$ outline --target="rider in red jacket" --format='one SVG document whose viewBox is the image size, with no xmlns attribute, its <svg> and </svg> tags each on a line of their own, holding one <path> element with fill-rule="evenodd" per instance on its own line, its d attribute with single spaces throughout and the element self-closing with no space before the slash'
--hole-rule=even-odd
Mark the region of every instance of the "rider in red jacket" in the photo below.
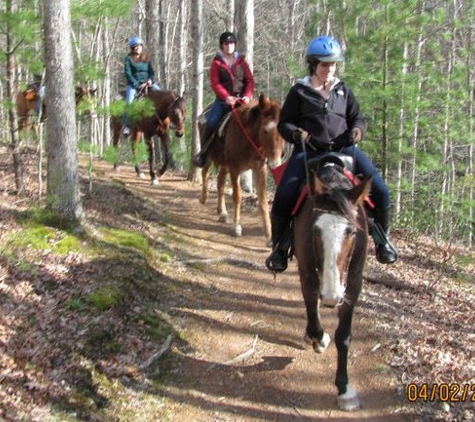
<svg viewBox="0 0 475 422">
<path fill-rule="evenodd" d="M 236 38 L 234 34 L 230 32 L 224 32 L 219 38 L 220 48 L 212 61 L 210 69 L 210 78 L 211 86 L 216 95 L 216 98 L 207 117 L 205 130 L 201 140 L 202 150 L 193 158 L 193 164 L 199 167 L 203 167 L 206 161 L 207 152 L 213 139 L 212 135 L 217 128 L 224 115 L 231 110 L 238 100 L 240 103 L 247 104 L 251 100 L 254 89 L 254 78 L 244 55 L 236 51 Z"/>
</svg>

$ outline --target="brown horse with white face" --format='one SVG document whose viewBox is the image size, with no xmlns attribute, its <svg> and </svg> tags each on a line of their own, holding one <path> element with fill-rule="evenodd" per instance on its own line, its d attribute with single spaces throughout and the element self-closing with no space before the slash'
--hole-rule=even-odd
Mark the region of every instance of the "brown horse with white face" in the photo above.
<svg viewBox="0 0 475 422">
<path fill-rule="evenodd" d="M 315 351 L 321 354 L 327 347 L 331 339 L 320 324 L 319 305 L 338 308 L 338 326 L 335 333 L 335 341 L 338 353 L 337 368 L 335 383 L 338 389 L 338 406 L 343 410 L 354 410 L 359 408 L 359 401 L 356 393 L 348 383 L 347 361 L 350 342 L 353 311 L 362 287 L 363 270 L 366 258 L 368 231 L 363 201 L 369 195 L 371 180 L 366 180 L 355 187 L 342 172 L 342 168 L 330 162 L 320 166 L 316 174 L 311 170 L 309 178 L 309 195 L 295 219 L 294 226 L 294 254 L 297 260 L 301 286 L 306 308 L 307 324 L 305 335 L 306 342 L 312 344 Z"/>
<path fill-rule="evenodd" d="M 280 164 L 284 147 L 284 141 L 277 129 L 281 109 L 280 102 L 266 98 L 262 93 L 258 101 L 253 101 L 247 105 L 235 108 L 225 126 L 223 135 L 216 133 L 208 154 L 206 163 L 202 170 L 202 190 L 200 202 L 204 204 L 208 197 L 208 184 L 209 170 L 213 162 L 219 167 L 217 186 L 218 195 L 217 210 L 221 221 L 227 221 L 228 214 L 225 202 L 225 184 L 227 175 L 230 175 L 232 184 L 234 211 L 233 223 L 235 236 L 242 236 L 241 217 L 242 191 L 240 184 L 240 173 L 250 169 L 254 171 L 257 195 L 267 243 L 271 240 L 271 227 L 269 213 L 267 187 L 267 164 L 272 168 Z"/>
<path fill-rule="evenodd" d="M 169 131 L 172 126 L 176 136 L 179 137 L 183 136 L 185 130 L 186 110 L 186 103 L 185 98 L 172 91 L 155 91 L 149 90 L 143 99 L 137 101 L 149 100 L 153 104 L 154 112 L 150 115 L 143 115 L 134 121 L 131 127 L 131 134 L 132 150 L 135 157 L 136 144 L 141 141 L 142 135 L 145 139 L 148 151 L 149 170 L 152 184 L 157 186 L 158 182 L 158 175 L 163 175 L 172 160 L 172 155 L 170 149 L 170 140 Z M 160 139 L 164 161 L 157 175 L 155 167 L 155 147 L 151 137 L 157 135 Z M 118 147 L 120 141 L 122 126 L 122 121 L 121 117 L 115 117 L 112 119 L 113 127 L 113 146 Z M 138 163 L 133 166 L 138 176 L 143 177 Z M 117 162 L 113 168 L 118 169 Z"/>
</svg>

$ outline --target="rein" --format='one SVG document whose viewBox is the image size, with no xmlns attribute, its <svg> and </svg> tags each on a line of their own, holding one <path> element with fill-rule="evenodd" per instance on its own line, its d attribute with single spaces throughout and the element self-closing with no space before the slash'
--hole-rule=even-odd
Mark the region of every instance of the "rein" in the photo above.
<svg viewBox="0 0 475 422">
<path fill-rule="evenodd" d="M 264 154 L 259 147 L 256 142 L 253 141 L 248 132 L 244 126 L 241 120 L 238 112 L 237 109 L 233 103 L 232 108 L 232 112 L 239 127 L 247 140 L 251 145 L 262 160 L 266 161 L 266 158 Z"/>
</svg>

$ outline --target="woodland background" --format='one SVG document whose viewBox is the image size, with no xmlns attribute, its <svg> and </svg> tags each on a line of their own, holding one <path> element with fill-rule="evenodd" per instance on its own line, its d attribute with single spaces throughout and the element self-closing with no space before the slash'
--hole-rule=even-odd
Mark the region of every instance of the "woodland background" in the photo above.
<svg viewBox="0 0 475 422">
<path fill-rule="evenodd" d="M 305 74 L 304 52 L 309 41 L 320 34 L 330 34 L 341 40 L 347 57 L 339 72 L 355 91 L 367 118 L 368 134 L 362 146 L 378 165 L 392 190 L 395 219 L 397 226 L 432 235 L 438 240 L 455 240 L 471 247 L 475 230 L 474 217 L 474 36 L 475 8 L 472 0 L 446 2 L 425 0 L 390 1 L 262 0 L 225 1 L 109 0 L 70 0 L 71 28 L 60 28 L 66 38 L 71 35 L 73 44 L 74 83 L 86 82 L 97 90 L 97 104 L 93 114 L 77 118 L 78 124 L 87 121 L 79 133 L 78 148 L 100 156 L 106 155 L 111 141 L 109 117 L 117 105 L 113 100 L 124 85 L 122 66 L 130 35 L 142 36 L 152 57 L 159 80 L 167 88 L 190 95 L 190 129 L 184 141 L 174 141 L 175 157 L 178 166 L 189 168 L 190 157 L 199 144 L 193 122 L 203 105 L 212 101 L 207 72 L 210 61 L 217 48 L 219 33 L 229 29 L 238 33 L 238 50 L 246 52 L 254 70 L 257 93 L 263 92 L 282 101 L 295 79 Z M 0 39 L 1 74 L 0 97 L 0 143 L 11 144 L 8 115 L 13 97 L 6 88 L 6 81 L 12 81 L 15 90 L 22 89 L 35 73 L 43 73 L 45 69 L 45 19 L 47 12 L 41 0 L 1 0 L 0 23 L 5 30 Z M 8 63 L 13 64 L 12 73 L 8 75 Z"/>
</svg>

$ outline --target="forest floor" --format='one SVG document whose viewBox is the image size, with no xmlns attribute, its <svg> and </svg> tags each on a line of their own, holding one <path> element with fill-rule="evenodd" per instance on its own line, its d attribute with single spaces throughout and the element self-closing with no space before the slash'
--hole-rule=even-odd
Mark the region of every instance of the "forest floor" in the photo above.
<svg viewBox="0 0 475 422">
<path fill-rule="evenodd" d="M 379 265 L 370 246 L 364 289 L 355 312 L 349 362 L 350 381 L 360 395 L 362 409 L 351 413 L 338 411 L 334 384 L 336 353 L 333 341 L 325 353 L 316 355 L 302 340 L 306 321 L 295 262 L 291 262 L 288 271 L 275 277 L 263 266 L 269 250 L 265 245 L 254 196 L 245 195 L 242 238 L 231 237 L 231 226 L 217 221 L 214 189 L 207 204 L 198 203 L 200 187 L 187 181 L 183 173 L 167 172 L 155 188 L 124 165 L 117 174 L 107 162 L 94 161 L 89 181 L 84 156 L 81 180 L 87 235 L 81 237 L 49 227 L 36 209 L 40 206 L 35 155 L 25 154 L 25 193 L 15 196 L 11 159 L 4 150 L 0 155 L 0 421 L 184 422 L 339 421 L 398 422 L 475 421 L 475 285 L 475 253 L 449 245 L 435 245 L 430 239 L 412 236 L 408 231 L 393 230 L 393 238 L 400 251 L 400 260 L 392 266 Z M 335 309 L 322 311 L 324 325 L 332 338 L 336 323 Z M 429 386 L 428 397 L 424 397 L 424 384 Z M 431 397 L 433 384 L 438 393 Z"/>
</svg>

